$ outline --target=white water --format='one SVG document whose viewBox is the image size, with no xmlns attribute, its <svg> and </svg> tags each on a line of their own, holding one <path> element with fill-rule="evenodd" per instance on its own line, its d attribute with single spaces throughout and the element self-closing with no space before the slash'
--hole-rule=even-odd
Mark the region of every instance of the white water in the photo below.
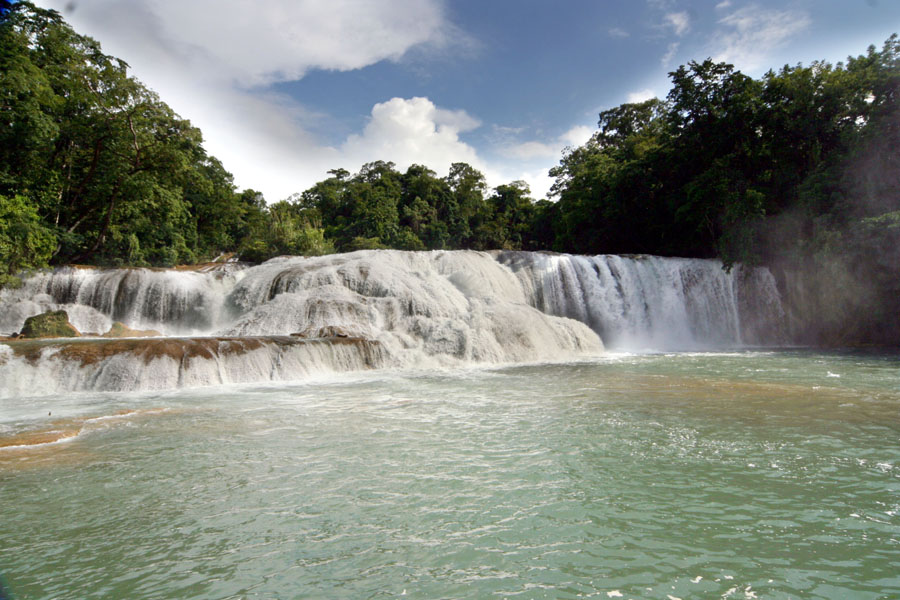
<svg viewBox="0 0 900 600">
<path fill-rule="evenodd" d="M 785 316 L 773 277 L 767 269 L 744 269 L 738 266 L 727 273 L 718 260 L 667 258 L 651 256 L 627 257 L 611 255 L 589 256 L 564 255 L 524 252 L 502 252 L 497 259 L 512 269 L 520 279 L 530 304 L 549 314 L 569 317 L 587 324 L 600 334 L 607 346 L 623 349 L 710 349 L 748 345 L 776 345 L 787 342 L 784 332 Z"/>
<path fill-rule="evenodd" d="M 21 289 L 0 291 L 0 334 L 19 331 L 27 317 L 49 310 L 66 310 L 72 323 L 79 331 L 101 334 L 108 330 L 114 320 L 138 329 L 154 329 L 169 335 L 204 335 L 215 331 L 225 317 L 223 310 L 226 295 L 241 276 L 241 271 L 228 264 L 228 270 L 191 271 L 137 269 L 91 269 L 66 267 L 39 274 L 26 280 Z"/>
<path fill-rule="evenodd" d="M 343 371 L 371 367 L 421 367 L 568 359 L 602 352 L 605 345 L 619 349 L 674 349 L 715 348 L 784 343 L 784 315 L 772 277 L 766 270 L 735 270 L 727 274 L 716 261 L 651 257 L 579 256 L 525 253 L 363 251 L 315 258 L 281 257 L 251 268 L 209 272 L 132 269 L 60 269 L 30 278 L 21 289 L 0 291 L 0 334 L 18 331 L 28 316 L 52 309 L 64 309 L 79 331 L 102 333 L 116 320 L 136 329 L 154 329 L 167 336 L 283 336 L 296 333 L 305 338 L 354 337 L 378 343 L 378 361 L 361 360 L 350 345 L 331 356 L 321 352 L 321 344 L 270 344 L 246 352 L 212 353 L 178 361 L 168 357 L 145 360 L 137 349 L 96 362 L 74 359 L 51 344 L 41 350 L 38 360 L 17 355 L 8 347 L 0 346 L 0 395 L 11 396 L 87 389 L 110 390 L 162 389 L 236 382 L 300 379 L 312 372 Z"/>
<path fill-rule="evenodd" d="M 0 345 L 0 398 L 59 395 L 67 392 L 96 390 L 128 392 L 177 389 L 272 381 L 291 381 L 329 373 L 353 371 L 390 366 L 379 345 L 345 343 L 333 344 L 322 341 L 287 341 L 263 338 L 246 345 L 237 340 L 215 340 L 197 353 L 198 340 L 176 339 L 172 355 L 151 353 L 153 341 L 135 343 L 135 349 L 130 348 L 95 361 L 81 361 L 78 356 L 66 356 L 67 346 L 47 345 L 36 362 L 15 354 L 9 346 Z M 71 342 L 82 347 L 116 342 Z"/>
</svg>

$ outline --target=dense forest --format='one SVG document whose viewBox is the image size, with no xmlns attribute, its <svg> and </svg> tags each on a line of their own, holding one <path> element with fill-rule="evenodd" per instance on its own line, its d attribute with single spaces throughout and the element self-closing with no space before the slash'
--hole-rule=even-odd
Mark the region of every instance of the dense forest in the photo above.
<svg viewBox="0 0 900 600">
<path fill-rule="evenodd" d="M 691 62 L 670 73 L 672 87 L 666 98 L 619 106 L 599 114 L 598 130 L 584 146 L 567 149 L 551 174 L 556 180 L 549 199 L 532 200 L 527 184 L 517 181 L 490 189 L 483 174 L 468 164 L 454 163 L 444 178 L 420 164 L 399 172 L 391 161 L 364 164 L 356 174 L 338 168 L 308 190 L 270 204 L 255 190 L 238 190 L 225 166 L 204 151 L 201 132 L 172 111 L 157 95 L 128 74 L 128 64 L 103 53 L 98 42 L 74 31 L 57 13 L 21 1 L 0 7 L 0 283 L 12 283 L 20 270 L 71 262 L 111 265 L 168 265 L 206 261 L 227 252 L 253 262 L 281 254 L 319 254 L 367 248 L 432 249 L 521 249 L 584 253 L 633 253 L 722 258 L 727 267 L 736 262 L 771 265 L 778 273 L 803 270 L 828 275 L 817 282 L 808 277 L 803 293 L 824 293 L 823 286 L 841 282 L 871 288 L 859 302 L 900 297 L 900 42 L 895 34 L 882 46 L 837 64 L 788 65 L 754 80 L 726 63 Z M 896 303 L 875 302 L 893 311 Z"/>
</svg>

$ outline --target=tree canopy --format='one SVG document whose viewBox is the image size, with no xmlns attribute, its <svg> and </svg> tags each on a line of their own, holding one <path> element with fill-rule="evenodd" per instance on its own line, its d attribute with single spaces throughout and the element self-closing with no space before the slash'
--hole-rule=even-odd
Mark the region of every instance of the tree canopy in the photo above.
<svg viewBox="0 0 900 600">
<path fill-rule="evenodd" d="M 754 80 L 725 63 L 692 62 L 670 73 L 673 85 L 666 99 L 619 106 L 600 114 L 599 129 L 586 145 L 570 150 L 554 170 L 557 218 L 554 223 L 553 249 L 583 253 L 636 252 L 686 256 L 720 256 L 727 262 L 764 262 L 845 231 L 848 225 L 860 219 L 879 217 L 900 209 L 896 170 L 900 42 L 895 34 L 879 50 L 871 46 L 865 55 L 849 58 L 846 63 L 786 66 Z"/>
<path fill-rule="evenodd" d="M 103 53 L 97 41 L 75 32 L 55 11 L 43 10 L 28 2 L 16 2 L 7 9 L 0 23 L 0 193 L 23 214 L 36 214 L 53 245 L 49 258 L 56 262 L 96 262 L 112 264 L 170 264 L 200 260 L 234 248 L 263 208 L 237 193 L 231 176 L 218 161 L 203 150 L 201 132 L 172 111 L 157 95 L 127 73 L 127 63 Z M 45 260 L 42 253 L 21 264 L 39 264 Z"/>
</svg>

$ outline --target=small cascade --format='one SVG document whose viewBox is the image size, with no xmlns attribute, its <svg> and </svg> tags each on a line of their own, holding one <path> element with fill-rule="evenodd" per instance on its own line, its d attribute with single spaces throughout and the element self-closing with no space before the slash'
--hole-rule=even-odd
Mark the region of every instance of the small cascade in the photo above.
<svg viewBox="0 0 900 600">
<path fill-rule="evenodd" d="M 389 359 L 377 343 L 361 339 L 309 340 L 287 337 L 265 338 L 163 338 L 108 340 L 82 340 L 62 342 L 24 342 L 9 346 L 0 344 L 0 398 L 52 395 L 70 391 L 146 391 L 227 384 L 295 380 L 315 375 L 391 366 Z"/>
<path fill-rule="evenodd" d="M 101 333 L 107 331 L 113 321 L 121 321 L 136 329 L 154 329 L 169 335 L 199 335 L 212 333 L 226 317 L 225 298 L 227 292 L 241 276 L 241 270 L 191 271 L 161 270 L 139 268 L 105 269 L 64 267 L 28 278 L 21 289 L 0 291 L 0 334 L 18 331 L 28 316 L 49 310 L 67 310 L 72 323 L 79 331 Z"/>
<path fill-rule="evenodd" d="M 735 268 L 726 273 L 720 261 L 642 256 L 583 256 L 522 252 L 499 252 L 497 260 L 510 267 L 519 278 L 531 304 L 545 313 L 573 318 L 587 324 L 599 334 L 608 347 L 626 349 L 703 349 L 766 344 L 775 345 L 787 342 L 783 335 L 785 318 L 774 280 L 768 270 Z"/>
</svg>

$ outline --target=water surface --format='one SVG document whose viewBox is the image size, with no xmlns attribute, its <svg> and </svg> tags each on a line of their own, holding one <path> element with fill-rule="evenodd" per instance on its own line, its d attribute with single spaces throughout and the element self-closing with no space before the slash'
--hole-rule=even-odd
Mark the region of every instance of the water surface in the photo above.
<svg viewBox="0 0 900 600">
<path fill-rule="evenodd" d="M 434 372 L 369 373 L 296 384 L 219 388 L 158 394 L 73 394 L 62 397 L 0 400 L 0 498 L 0 570 L 16 598 L 591 598 L 898 598 L 900 588 L 900 356 L 795 352 L 741 352 L 737 353 L 619 356 L 577 363 Z"/>
</svg>

